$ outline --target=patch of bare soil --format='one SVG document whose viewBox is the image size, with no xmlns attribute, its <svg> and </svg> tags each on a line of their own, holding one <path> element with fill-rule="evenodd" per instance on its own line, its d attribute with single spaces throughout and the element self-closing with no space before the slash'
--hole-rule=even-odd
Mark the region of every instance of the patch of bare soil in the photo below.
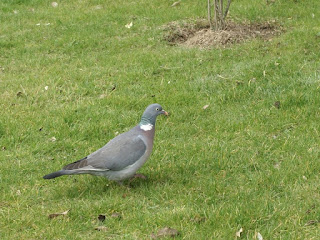
<svg viewBox="0 0 320 240">
<path fill-rule="evenodd" d="M 224 47 L 236 43 L 240 43 L 251 39 L 258 38 L 265 40 L 270 40 L 276 36 L 280 35 L 283 31 L 282 27 L 278 24 L 274 22 L 252 23 L 242 23 L 228 22 L 226 28 L 222 30 L 215 31 L 210 29 L 209 25 L 203 20 L 200 20 L 192 22 L 172 22 L 165 26 L 165 35 L 164 37 L 167 42 L 172 45 L 182 45 L 188 47 L 198 47 L 202 48 L 215 47 Z"/>
</svg>

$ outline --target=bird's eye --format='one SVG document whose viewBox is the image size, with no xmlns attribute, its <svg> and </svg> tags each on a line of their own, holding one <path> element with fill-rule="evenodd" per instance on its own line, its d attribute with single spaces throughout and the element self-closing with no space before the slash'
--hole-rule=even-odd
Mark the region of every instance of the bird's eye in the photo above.
<svg viewBox="0 0 320 240">
<path fill-rule="evenodd" d="M 159 108 L 156 108 L 156 111 L 159 111 Z"/>
</svg>

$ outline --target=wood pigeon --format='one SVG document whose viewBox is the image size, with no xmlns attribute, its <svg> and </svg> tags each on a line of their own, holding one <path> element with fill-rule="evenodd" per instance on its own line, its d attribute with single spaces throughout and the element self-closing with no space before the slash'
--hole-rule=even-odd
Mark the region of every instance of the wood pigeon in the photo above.
<svg viewBox="0 0 320 240">
<path fill-rule="evenodd" d="M 139 124 L 130 130 L 117 136 L 108 142 L 106 145 L 82 159 L 67 165 L 61 170 L 49 174 L 42 177 L 45 179 L 50 179 L 62 176 L 62 175 L 85 174 L 90 174 L 98 176 L 103 176 L 109 179 L 109 180 L 120 181 L 133 177 L 138 169 L 147 161 L 152 151 L 155 132 L 155 124 L 157 116 L 162 114 L 167 115 L 169 114 L 162 109 L 161 105 L 157 104 L 152 104 L 147 107 L 142 116 Z"/>
</svg>

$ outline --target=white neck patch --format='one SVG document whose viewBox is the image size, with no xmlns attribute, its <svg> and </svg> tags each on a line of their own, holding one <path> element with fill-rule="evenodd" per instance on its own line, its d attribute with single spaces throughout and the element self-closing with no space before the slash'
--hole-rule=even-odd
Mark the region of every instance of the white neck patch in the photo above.
<svg viewBox="0 0 320 240">
<path fill-rule="evenodd" d="M 147 124 L 143 125 L 140 125 L 140 129 L 145 130 L 143 131 L 148 131 L 152 129 L 153 127 L 153 125 L 151 124 Z"/>
</svg>

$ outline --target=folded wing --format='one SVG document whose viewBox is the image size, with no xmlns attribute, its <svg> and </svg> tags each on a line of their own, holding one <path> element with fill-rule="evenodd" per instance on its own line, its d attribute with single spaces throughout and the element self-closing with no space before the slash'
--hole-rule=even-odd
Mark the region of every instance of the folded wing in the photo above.
<svg viewBox="0 0 320 240">
<path fill-rule="evenodd" d="M 132 136 L 129 131 L 127 134 L 123 134 L 118 136 L 109 142 L 103 147 L 93 153 L 82 159 L 67 165 L 62 169 L 67 170 L 72 170 L 85 168 L 89 167 L 98 170 L 107 170 L 118 171 L 124 169 L 138 161 L 146 152 L 146 145 L 141 136 L 142 135 L 138 135 Z"/>
</svg>

